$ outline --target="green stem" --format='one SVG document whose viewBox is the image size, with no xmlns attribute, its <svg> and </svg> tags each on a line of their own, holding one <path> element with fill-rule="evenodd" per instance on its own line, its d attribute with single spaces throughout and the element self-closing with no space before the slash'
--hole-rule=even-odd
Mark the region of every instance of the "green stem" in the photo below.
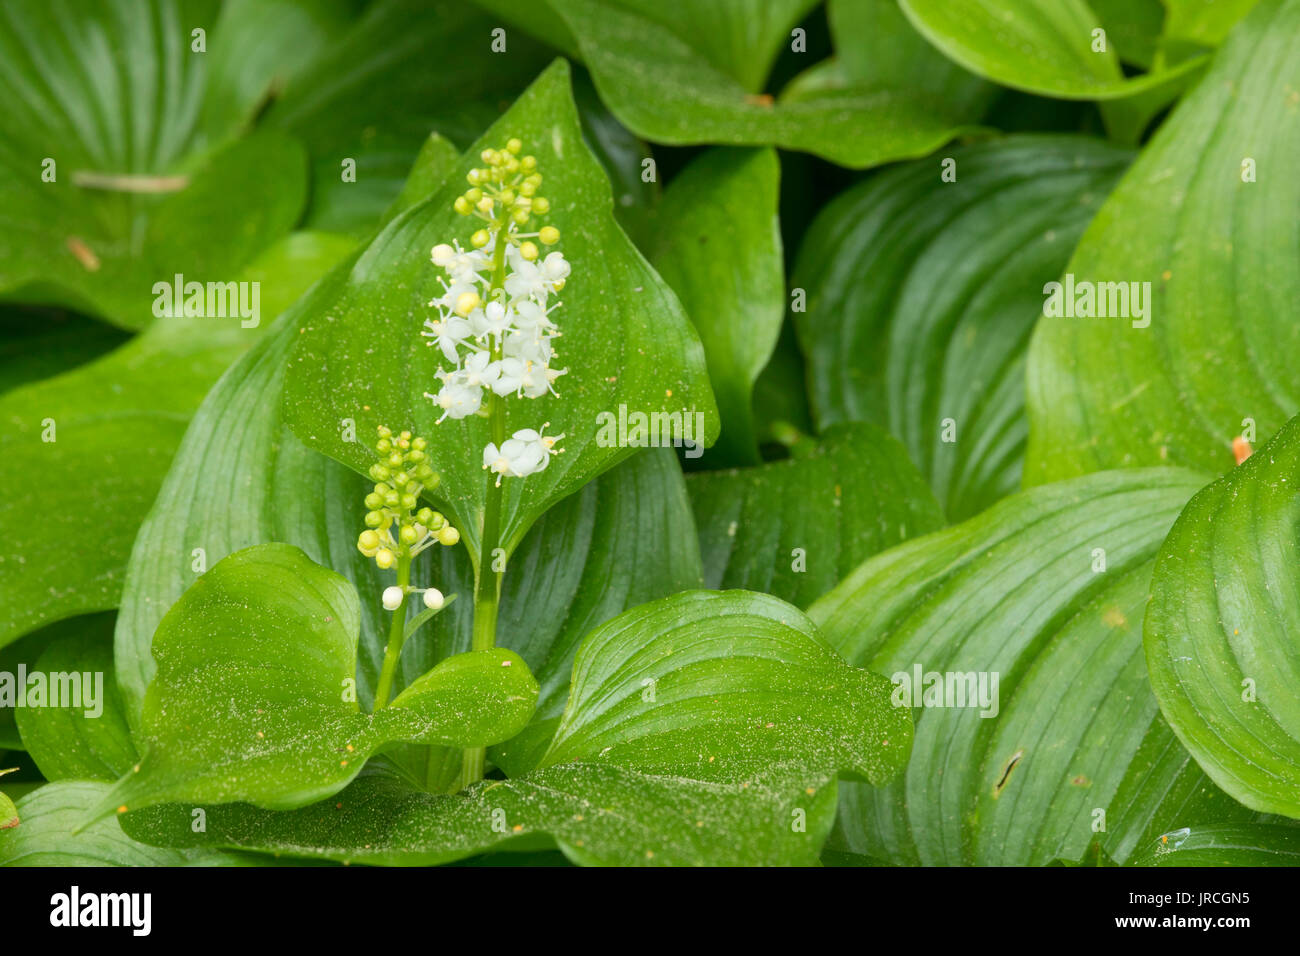
<svg viewBox="0 0 1300 956">
<path fill-rule="evenodd" d="M 489 472 L 485 499 L 484 516 L 475 586 L 472 650 L 482 650 L 494 647 L 501 586 L 501 573 L 495 569 L 496 558 L 494 553 L 500 546 L 503 488 L 497 483 L 500 477 Z M 458 789 L 462 789 L 483 778 L 485 760 L 485 748 L 468 748 L 463 751 L 462 765 Z M 488 395 L 488 411 L 491 439 L 500 449 L 506 438 L 505 400 L 493 392 Z M 488 301 L 504 287 L 506 239 L 502 228 L 497 231 L 493 260 L 492 282 L 488 294 Z M 502 344 L 499 338 L 492 342 L 491 355 L 493 361 L 501 360 Z"/>
<path fill-rule="evenodd" d="M 402 603 L 393 611 L 390 627 L 390 631 L 375 697 L 373 710 L 377 710 L 387 706 L 397 665 L 405 637 L 405 627 L 407 603 L 409 596 L 405 591 L 409 585 L 412 560 L 409 554 L 403 553 L 398 555 L 397 572 L 397 586 L 403 589 Z"/>
</svg>

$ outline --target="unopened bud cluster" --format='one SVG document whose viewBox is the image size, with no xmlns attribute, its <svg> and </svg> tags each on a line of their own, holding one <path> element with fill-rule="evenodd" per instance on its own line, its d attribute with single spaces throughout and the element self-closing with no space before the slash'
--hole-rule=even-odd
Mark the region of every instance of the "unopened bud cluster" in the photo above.
<svg viewBox="0 0 1300 956">
<path fill-rule="evenodd" d="M 425 321 L 427 344 L 438 347 L 452 368 L 437 370 L 442 385 L 437 394 L 425 393 L 443 412 L 437 422 L 485 414 L 484 395 L 533 399 L 555 393 L 554 384 L 568 369 L 555 368 L 553 341 L 560 333 L 550 315 L 562 304 L 549 299 L 563 288 L 572 270 L 561 252 L 553 251 L 541 259 L 536 241 L 547 247 L 559 241 L 559 230 L 548 225 L 533 233 L 522 232 L 535 215 L 547 214 L 551 203 L 537 192 L 543 180 L 534 156 L 521 156 L 522 142 L 511 138 L 502 150 L 486 149 L 480 155 L 485 165 L 468 172 L 469 189 L 453 203 L 457 212 L 480 219 L 486 224 L 472 234 L 468 251 L 457 242 L 433 246 L 431 260 L 445 272 L 444 293 L 429 304 L 438 310 L 438 318 Z M 522 429 L 500 444 L 490 443 L 484 448 L 484 467 L 501 477 L 523 477 L 543 470 L 558 451 L 554 446 L 561 436 L 545 436 L 542 430 Z"/>
<path fill-rule="evenodd" d="M 450 547 L 459 541 L 459 532 L 439 513 L 419 504 L 419 496 L 424 489 L 436 487 L 439 477 L 428 460 L 426 441 L 406 431 L 396 434 L 384 426 L 380 426 L 375 447 L 381 458 L 368 471 L 376 483 L 365 499 L 367 528 L 358 538 L 358 549 L 383 569 L 395 567 L 399 557 L 413 557 L 436 542 Z"/>
</svg>

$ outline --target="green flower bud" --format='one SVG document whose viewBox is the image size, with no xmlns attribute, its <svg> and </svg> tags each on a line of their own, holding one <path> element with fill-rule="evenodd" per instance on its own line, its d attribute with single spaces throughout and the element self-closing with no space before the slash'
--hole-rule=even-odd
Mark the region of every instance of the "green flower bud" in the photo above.
<svg viewBox="0 0 1300 956">
<path fill-rule="evenodd" d="M 384 519 L 381 512 L 376 510 L 366 513 L 364 521 L 368 528 L 377 528 L 383 523 Z"/>
<path fill-rule="evenodd" d="M 367 508 L 372 511 L 382 508 L 384 504 L 384 498 L 381 493 L 373 492 L 367 495 L 364 502 Z"/>
<path fill-rule="evenodd" d="M 453 204 L 454 211 L 463 216 L 468 216 L 472 211 L 473 205 L 462 196 L 457 198 Z"/>
<path fill-rule="evenodd" d="M 398 537 L 399 542 L 407 546 L 413 545 L 418 539 L 418 535 L 414 527 L 407 525 L 400 529 Z"/>
<path fill-rule="evenodd" d="M 540 215 L 544 215 L 548 213 L 550 208 L 549 201 L 544 197 L 538 196 L 532 200 L 532 207 L 533 211 Z"/>
</svg>

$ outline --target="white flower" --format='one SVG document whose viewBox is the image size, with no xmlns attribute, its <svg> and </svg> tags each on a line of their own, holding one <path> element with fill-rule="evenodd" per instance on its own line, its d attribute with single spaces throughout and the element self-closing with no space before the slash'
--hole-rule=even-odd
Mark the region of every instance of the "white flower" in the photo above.
<svg viewBox="0 0 1300 956">
<path fill-rule="evenodd" d="M 472 279 L 476 273 L 490 267 L 491 263 L 490 257 L 485 250 L 463 251 L 457 242 L 454 247 L 445 243 L 434 246 L 431 253 L 431 258 L 434 264 L 442 268 L 456 281 L 467 281 Z"/>
<path fill-rule="evenodd" d="M 525 477 L 545 470 L 552 455 L 558 453 L 554 446 L 562 436 L 546 436 L 533 429 L 518 430 L 498 448 L 495 443 L 489 443 L 483 451 L 483 467 L 496 474 L 498 486 L 502 477 Z"/>
<path fill-rule="evenodd" d="M 438 374 L 443 382 L 443 386 L 436 396 L 427 392 L 423 394 L 434 401 L 445 413 L 437 420 L 440 424 L 445 418 L 461 419 L 477 413 L 482 403 L 482 388 L 475 386 L 470 386 L 464 383 L 460 372 L 446 373 L 440 370 Z"/>
<path fill-rule="evenodd" d="M 484 314 L 482 322 L 484 334 L 494 335 L 500 337 L 509 329 L 511 322 L 511 315 L 502 303 L 494 300 L 488 303 L 484 310 Z"/>
<path fill-rule="evenodd" d="M 528 364 L 519 359 L 507 357 L 500 361 L 500 375 L 493 387 L 494 392 L 503 397 L 512 393 L 516 393 L 523 387 L 528 371 Z"/>
<path fill-rule="evenodd" d="M 439 346 L 448 362 L 459 363 L 458 347 L 471 335 L 471 323 L 460 316 L 452 315 L 434 320 L 426 320 L 425 325 L 430 331 L 421 331 L 422 335 L 435 340 L 426 344 Z"/>
<path fill-rule="evenodd" d="M 461 378 L 461 382 L 466 386 L 478 388 L 491 388 L 500 376 L 500 363 L 492 361 L 489 352 L 479 350 L 466 358 L 462 369 L 457 373 Z"/>
<path fill-rule="evenodd" d="M 570 271 L 569 265 L 563 258 L 562 253 L 555 252 L 548 255 L 542 264 L 529 262 L 518 256 L 511 276 L 507 277 L 505 287 L 508 294 L 513 297 L 534 299 L 540 303 L 544 303 L 548 295 L 562 286 Z"/>
<path fill-rule="evenodd" d="M 386 610 L 393 611 L 397 609 L 402 603 L 406 594 L 400 586 L 391 586 L 384 589 L 382 596 L 382 605 Z"/>
<path fill-rule="evenodd" d="M 435 610 L 442 608 L 445 603 L 445 598 L 443 594 L 439 589 L 430 587 L 424 591 L 422 600 L 426 607 Z"/>
</svg>

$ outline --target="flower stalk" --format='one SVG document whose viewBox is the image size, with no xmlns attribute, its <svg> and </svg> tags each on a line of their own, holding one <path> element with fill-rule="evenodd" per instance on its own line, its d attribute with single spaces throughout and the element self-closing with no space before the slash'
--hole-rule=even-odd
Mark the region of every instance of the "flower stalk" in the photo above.
<svg viewBox="0 0 1300 956">
<path fill-rule="evenodd" d="M 453 202 L 456 212 L 484 223 L 472 234 L 468 251 L 457 242 L 433 246 L 430 260 L 444 270 L 443 293 L 430 303 L 439 315 L 425 323 L 426 345 L 439 348 L 452 369 L 439 368 L 440 390 L 426 395 L 442 412 L 439 422 L 476 415 L 488 418 L 490 439 L 482 454 L 483 467 L 488 473 L 476 576 L 472 647 L 477 650 L 494 647 L 504 565 L 501 535 L 505 478 L 524 478 L 545 469 L 564 435 L 547 436 L 544 429 L 521 429 L 507 436 L 507 399 L 533 399 L 555 394 L 555 382 L 568 370 L 555 367 L 553 340 L 560 334 L 550 314 L 562 304 L 549 299 L 563 288 L 571 270 L 562 253 L 553 250 L 542 259 L 538 244 L 551 247 L 561 239 L 558 229 L 547 224 L 534 232 L 523 232 L 535 215 L 549 213 L 550 202 L 538 193 L 543 179 L 534 156 L 522 155 L 522 141 L 511 138 L 502 149 L 486 149 L 479 155 L 485 165 L 467 173 L 469 189 Z M 464 752 L 460 782 L 462 788 L 483 777 L 484 751 L 477 747 Z"/>
</svg>

